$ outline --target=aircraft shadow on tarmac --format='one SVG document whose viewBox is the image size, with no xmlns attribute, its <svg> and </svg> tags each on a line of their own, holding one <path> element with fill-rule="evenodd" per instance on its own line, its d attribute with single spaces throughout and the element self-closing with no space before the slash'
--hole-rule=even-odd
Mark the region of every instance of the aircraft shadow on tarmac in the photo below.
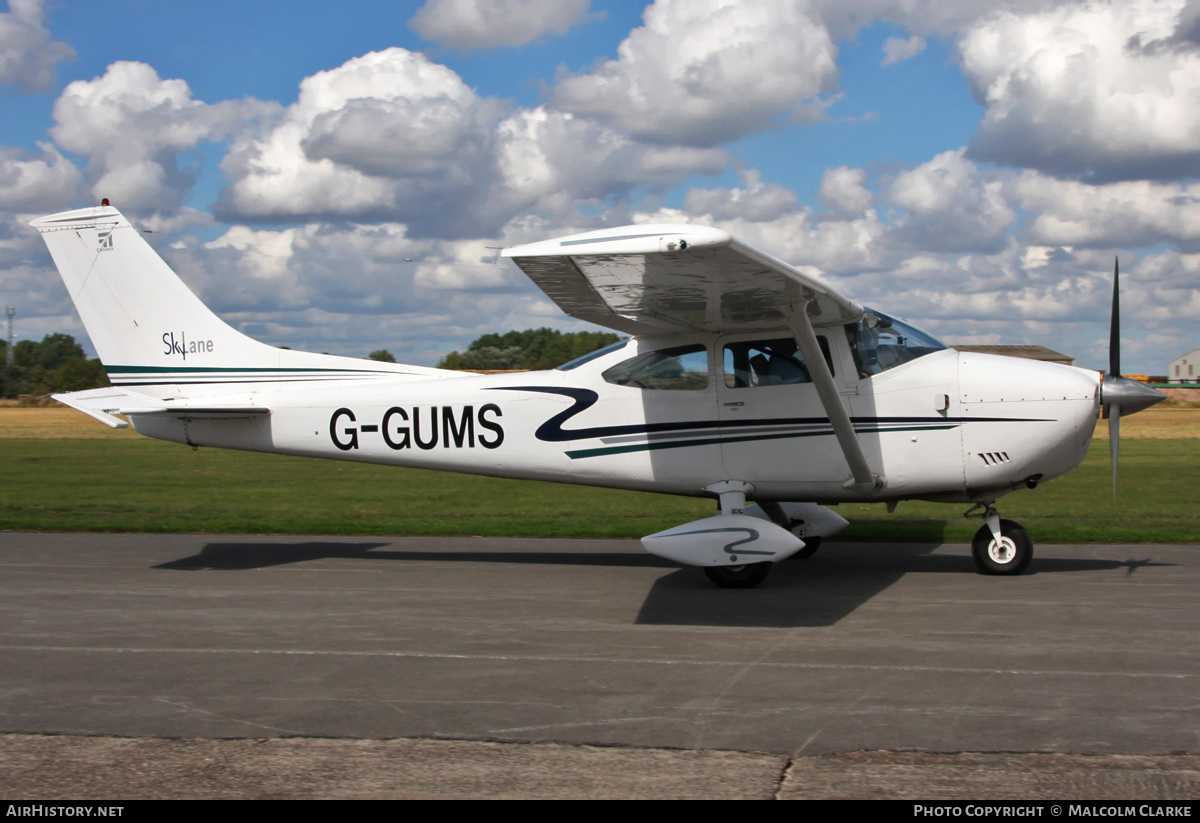
<svg viewBox="0 0 1200 823">
<path fill-rule="evenodd" d="M 820 627 L 833 625 L 907 575 L 934 574 L 977 575 L 974 563 L 968 552 L 957 554 L 931 554 L 940 544 L 830 544 L 822 547 L 821 554 L 804 561 L 793 560 L 780 562 L 761 587 L 751 590 L 705 590 L 703 578 L 690 568 L 660 578 L 650 590 L 636 622 L 647 624 L 739 626 L 750 627 Z M 1139 567 L 1173 565 L 1144 560 L 1117 561 L 1094 558 L 1035 558 L 1026 575 L 1112 570 L 1125 567 L 1130 575 Z M 1019 585 L 1019 580 L 996 581 Z"/>
<path fill-rule="evenodd" d="M 816 627 L 833 625 L 908 574 L 976 574 L 969 552 L 933 554 L 941 543 L 868 544 L 828 542 L 814 558 L 779 562 L 763 586 L 750 590 L 715 589 L 697 568 L 680 568 L 653 555 L 625 552 L 406 550 L 379 550 L 391 544 L 377 541 L 355 543 L 310 541 L 302 543 L 209 543 L 197 554 L 153 567 L 158 569 L 182 571 L 241 571 L 332 558 L 411 562 L 520 564 L 675 569 L 653 582 L 634 622 L 641 624 L 770 627 Z M 1148 559 L 1119 561 L 1096 558 L 1035 557 L 1027 575 L 1126 569 L 1127 576 L 1147 566 L 1173 565 Z"/>
<path fill-rule="evenodd" d="M 384 542 L 347 543 L 343 542 L 306 542 L 295 544 L 269 543 L 208 543 L 199 554 L 155 566 L 159 569 L 191 571 L 218 570 L 248 570 L 330 558 L 377 560 L 558 565 L 644 567 L 677 568 L 674 563 L 648 554 L 593 552 L 540 552 L 431 550 L 425 551 L 397 550 L 377 551 L 380 547 L 392 545 Z"/>
</svg>

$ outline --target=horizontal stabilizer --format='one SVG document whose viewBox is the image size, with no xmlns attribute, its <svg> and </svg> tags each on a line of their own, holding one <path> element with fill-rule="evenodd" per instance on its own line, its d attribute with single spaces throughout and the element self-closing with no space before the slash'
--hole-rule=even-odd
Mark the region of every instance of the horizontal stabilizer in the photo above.
<svg viewBox="0 0 1200 823">
<path fill-rule="evenodd" d="M 207 404 L 191 404 L 183 402 L 164 401 L 136 392 L 114 387 L 51 395 L 54 399 L 86 414 L 113 428 L 122 428 L 128 425 L 113 414 L 134 415 L 165 415 L 189 419 L 244 418 L 270 414 L 270 408 L 261 405 Z"/>
<path fill-rule="evenodd" d="M 119 389 L 109 387 L 68 393 L 54 394 L 52 398 L 88 415 L 112 428 L 128 428 L 128 423 L 109 413 L 118 407 L 124 398 L 135 394 Z M 153 398 L 143 397 L 148 402 L 154 402 Z"/>
</svg>

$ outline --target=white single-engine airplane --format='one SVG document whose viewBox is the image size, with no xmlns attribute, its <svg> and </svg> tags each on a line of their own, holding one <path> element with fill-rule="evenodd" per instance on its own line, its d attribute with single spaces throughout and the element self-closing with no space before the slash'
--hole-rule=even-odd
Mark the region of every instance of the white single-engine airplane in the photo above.
<svg viewBox="0 0 1200 823">
<path fill-rule="evenodd" d="M 820 540 L 848 524 L 823 503 L 917 499 L 976 504 L 984 521 L 972 545 L 975 562 L 983 574 L 1019 574 L 1030 562 L 1033 544 L 1023 527 L 1000 518 L 993 503 L 1003 494 L 1059 476 L 1079 464 L 1089 447 L 1100 406 L 1109 414 L 1115 462 L 1119 418 L 1163 400 L 1163 394 L 1119 375 L 1115 288 L 1110 376 L 1063 365 L 954 351 L 916 328 L 853 301 L 806 274 L 715 229 L 694 225 L 639 225 L 596 231 L 503 250 L 566 314 L 634 336 L 552 370 L 519 374 L 478 375 L 273 348 L 235 331 L 201 303 L 119 212 L 106 204 L 35 219 L 113 386 L 54 397 L 115 428 L 132 423 L 141 434 L 180 443 L 719 498 L 720 514 L 642 538 L 649 552 L 704 570 L 718 586 L 746 588 L 759 584 L 775 561 L 812 554 Z"/>
</svg>

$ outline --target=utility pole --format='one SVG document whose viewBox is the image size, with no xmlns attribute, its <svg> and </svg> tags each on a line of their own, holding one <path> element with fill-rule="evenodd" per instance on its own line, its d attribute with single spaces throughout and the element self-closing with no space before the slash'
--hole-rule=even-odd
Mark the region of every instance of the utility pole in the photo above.
<svg viewBox="0 0 1200 823">
<path fill-rule="evenodd" d="M 15 337 L 13 329 L 13 318 L 15 314 L 15 307 L 6 306 L 7 322 L 6 366 L 11 366 L 13 358 L 13 350 Z"/>
</svg>

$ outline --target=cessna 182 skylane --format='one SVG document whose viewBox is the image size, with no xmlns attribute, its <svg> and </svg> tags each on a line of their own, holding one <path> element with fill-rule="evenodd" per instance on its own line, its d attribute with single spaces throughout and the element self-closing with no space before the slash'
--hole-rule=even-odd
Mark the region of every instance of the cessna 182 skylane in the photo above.
<svg viewBox="0 0 1200 823">
<path fill-rule="evenodd" d="M 722 230 L 694 225 L 634 225 L 508 248 L 502 251 L 568 314 L 633 336 L 548 372 L 481 375 L 278 349 L 240 334 L 205 307 L 117 210 L 105 205 L 35 219 L 113 386 L 54 397 L 113 427 L 131 424 L 144 435 L 181 443 L 718 498 L 721 514 L 644 537 L 648 551 L 704 570 L 721 587 L 754 587 L 774 562 L 814 551 L 819 541 L 848 523 L 825 506 L 842 502 L 918 499 L 977 504 L 984 522 L 974 540 L 974 559 L 984 574 L 1019 574 L 1032 558 L 1032 542 L 1022 527 L 999 516 L 994 503 L 1003 494 L 1062 475 L 1084 459 L 1101 405 L 1111 416 L 1115 460 L 1119 418 L 1160 401 L 1162 394 L 1118 375 L 1115 285 L 1111 377 L 1079 368 L 950 350 L 926 333 L 847 298 L 788 264 L 739 242 Z"/>
</svg>

